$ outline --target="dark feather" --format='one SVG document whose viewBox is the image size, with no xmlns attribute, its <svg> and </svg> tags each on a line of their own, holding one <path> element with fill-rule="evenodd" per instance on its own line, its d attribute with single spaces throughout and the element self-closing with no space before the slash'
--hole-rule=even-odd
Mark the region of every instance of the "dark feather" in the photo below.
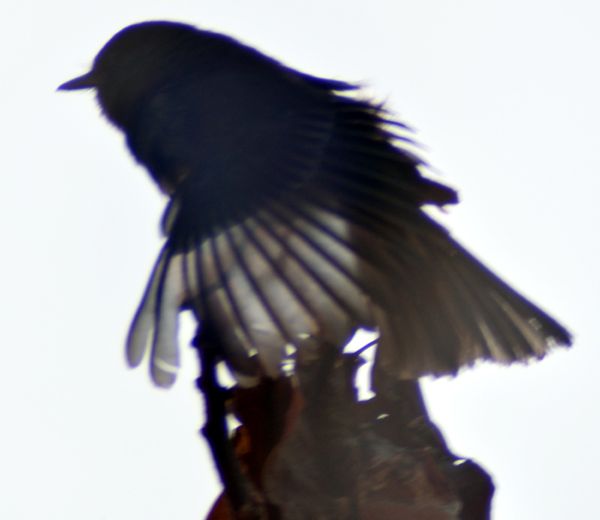
<svg viewBox="0 0 600 520">
<path fill-rule="evenodd" d="M 451 373 L 482 358 L 507 363 L 542 356 L 554 345 L 570 345 L 570 335 L 561 325 L 498 278 L 453 240 L 445 229 L 423 212 L 423 205 L 441 206 L 458 202 L 455 190 L 423 175 L 424 165 L 410 129 L 380 104 L 357 97 L 357 85 L 298 72 L 227 36 L 171 22 L 149 22 L 125 28 L 101 50 L 89 75 L 64 84 L 63 89 L 95 87 L 105 115 L 126 133 L 129 148 L 171 200 L 162 223 L 168 240 L 155 266 L 128 339 L 128 361 L 137 366 L 150 345 L 153 378 L 159 385 L 171 385 L 178 360 L 176 345 L 177 311 L 191 307 L 201 323 L 206 320 L 219 334 L 224 358 L 238 374 L 277 376 L 289 345 L 306 352 L 308 341 L 342 344 L 358 326 L 378 328 L 381 335 L 375 368 L 376 380 Z"/>
</svg>

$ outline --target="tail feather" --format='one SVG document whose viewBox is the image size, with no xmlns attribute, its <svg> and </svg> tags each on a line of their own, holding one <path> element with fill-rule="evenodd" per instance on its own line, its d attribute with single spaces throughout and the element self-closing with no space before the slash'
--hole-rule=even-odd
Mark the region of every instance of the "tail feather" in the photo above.
<svg viewBox="0 0 600 520">
<path fill-rule="evenodd" d="M 537 306 L 515 291 L 459 245 L 448 237 L 442 247 L 434 240 L 424 243 L 423 251 L 428 252 L 418 264 L 403 267 L 402 280 L 391 289 L 386 300 L 379 303 L 376 311 L 381 337 L 375 371 L 404 379 L 411 379 L 427 374 L 439 375 L 456 373 L 460 368 L 480 360 L 508 363 L 542 357 L 554 346 L 571 344 L 571 337 L 568 331 Z"/>
</svg>

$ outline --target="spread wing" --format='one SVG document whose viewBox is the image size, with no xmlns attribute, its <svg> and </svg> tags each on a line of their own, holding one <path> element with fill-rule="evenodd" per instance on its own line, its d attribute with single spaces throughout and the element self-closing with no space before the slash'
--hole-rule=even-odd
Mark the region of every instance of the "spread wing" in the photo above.
<svg viewBox="0 0 600 520">
<path fill-rule="evenodd" d="M 402 378 L 413 378 L 427 373 L 446 374 L 480 359 L 508 362 L 543 356 L 551 346 L 570 344 L 570 334 L 547 314 L 510 288 L 461 247 L 421 210 L 424 204 L 442 205 L 457 202 L 454 191 L 421 175 L 420 161 L 410 151 L 410 139 L 402 125 L 391 120 L 383 108 L 344 94 L 350 85 L 302 75 L 286 69 L 262 74 L 237 67 L 157 92 L 128 135 L 131 149 L 171 198 L 165 218 L 166 242 L 133 323 L 128 343 L 128 360 L 135 366 L 150 346 L 152 375 L 157 385 L 172 385 L 178 363 L 176 336 L 178 311 L 186 306 L 218 330 L 227 363 L 238 373 L 277 375 L 290 352 L 309 359 L 319 343 L 342 344 L 358 326 L 378 328 L 381 336 L 375 372 Z"/>
</svg>

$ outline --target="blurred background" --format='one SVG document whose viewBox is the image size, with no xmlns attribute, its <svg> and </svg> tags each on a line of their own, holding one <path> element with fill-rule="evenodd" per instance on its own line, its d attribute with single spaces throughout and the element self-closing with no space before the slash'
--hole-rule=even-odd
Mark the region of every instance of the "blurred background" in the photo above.
<svg viewBox="0 0 600 520">
<path fill-rule="evenodd" d="M 201 401 L 193 386 L 198 364 L 188 344 L 193 328 L 188 321 L 181 331 L 185 362 L 176 386 L 168 392 L 153 388 L 145 370 L 127 370 L 122 350 L 126 331 L 161 243 L 158 224 L 164 202 L 144 171 L 127 155 L 121 135 L 102 120 L 91 93 L 56 94 L 58 84 L 87 70 L 94 55 L 110 36 L 127 24 L 150 19 L 179 20 L 231 34 L 295 67 L 314 74 L 362 82 L 414 129 L 440 179 L 459 189 L 462 203 L 441 217 L 460 241 L 511 283 L 571 328 L 577 342 L 571 351 L 558 351 L 531 366 L 478 366 L 457 377 L 425 382 L 427 403 L 455 453 L 478 460 L 492 475 L 497 486 L 493 517 L 498 520 L 592 518 L 597 510 L 597 488 L 600 384 L 595 372 L 600 364 L 599 274 L 600 114 L 598 61 L 600 4 L 591 0 L 369 0 L 302 0 L 224 0 L 35 1 L 4 2 L 0 24 L 0 131 L 2 155 L 0 202 L 0 286 L 2 374 L 0 381 L 0 518 L 64 520 L 202 519 L 220 488 L 203 441 L 197 433 L 202 423 Z"/>
</svg>

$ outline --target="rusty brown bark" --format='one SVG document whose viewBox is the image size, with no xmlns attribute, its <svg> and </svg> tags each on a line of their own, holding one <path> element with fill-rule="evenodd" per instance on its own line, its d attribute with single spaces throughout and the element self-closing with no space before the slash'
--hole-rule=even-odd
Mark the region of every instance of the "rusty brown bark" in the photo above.
<svg viewBox="0 0 600 520">
<path fill-rule="evenodd" d="M 488 520 L 494 487 L 489 475 L 473 461 L 458 457 L 449 451 L 440 432 L 428 417 L 417 381 L 397 382 L 392 401 L 379 395 L 367 401 L 358 401 L 354 387 L 354 375 L 359 362 L 355 356 L 339 354 L 332 349 L 319 363 L 296 368 L 296 377 L 267 380 L 255 388 L 234 390 L 229 406 L 242 424 L 234 434 L 235 452 L 245 479 L 252 490 L 252 498 L 259 507 L 249 514 L 231 509 L 225 493 L 217 501 L 206 520 L 237 520 L 244 518 L 271 520 L 369 520 L 392 519 L 423 520 Z"/>
</svg>

